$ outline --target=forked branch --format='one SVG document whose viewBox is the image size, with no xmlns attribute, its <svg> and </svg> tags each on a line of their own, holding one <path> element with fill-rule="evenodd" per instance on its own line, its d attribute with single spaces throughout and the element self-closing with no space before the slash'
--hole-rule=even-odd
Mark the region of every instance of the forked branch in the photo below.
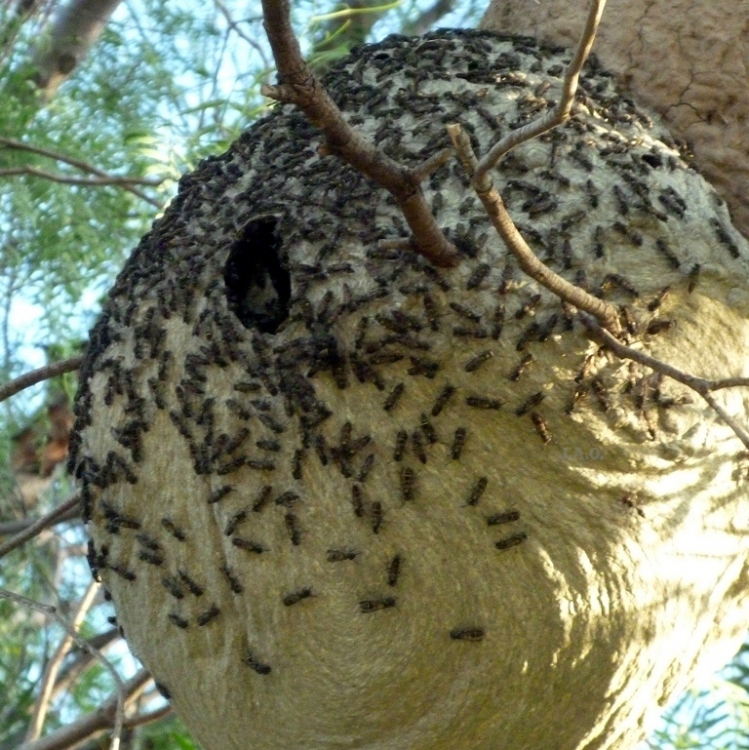
<svg viewBox="0 0 749 750">
<path fill-rule="evenodd" d="M 606 0 L 591 0 L 585 25 L 573 57 L 565 73 L 560 101 L 550 112 L 525 126 L 511 131 L 488 151 L 475 168 L 476 181 L 481 181 L 489 170 L 495 166 L 504 155 L 517 146 L 538 136 L 566 122 L 570 117 L 576 94 L 581 72 L 593 45 Z"/>
<path fill-rule="evenodd" d="M 293 103 L 303 111 L 310 122 L 321 130 L 325 139 L 324 152 L 340 157 L 393 195 L 412 232 L 411 241 L 415 250 L 439 267 L 454 267 L 459 259 L 458 252 L 442 233 L 420 189 L 420 183 L 425 177 L 425 167 L 409 170 L 399 165 L 357 133 L 347 122 L 338 108 L 302 57 L 300 48 L 290 23 L 288 0 L 263 0 L 264 24 L 278 69 L 279 85 L 263 87 L 262 94 L 279 101 Z"/>
<path fill-rule="evenodd" d="M 615 334 L 620 334 L 621 328 L 616 308 L 564 279 L 549 268 L 535 255 L 515 225 L 490 177 L 486 174 L 477 175 L 478 162 L 471 145 L 470 140 L 459 124 L 449 124 L 447 129 L 462 164 L 493 225 L 508 249 L 517 259 L 522 269 L 531 277 L 562 299 L 577 308 L 588 312 L 601 322 L 604 327 Z"/>
</svg>

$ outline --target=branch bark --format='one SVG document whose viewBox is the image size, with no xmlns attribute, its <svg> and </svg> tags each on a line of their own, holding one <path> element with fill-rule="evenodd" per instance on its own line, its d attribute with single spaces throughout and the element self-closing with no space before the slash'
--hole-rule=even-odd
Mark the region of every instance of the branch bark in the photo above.
<svg viewBox="0 0 749 750">
<path fill-rule="evenodd" d="M 34 522 L 25 529 L 1 545 L 0 546 L 0 559 L 35 536 L 49 526 L 61 520 L 74 510 L 79 514 L 80 492 L 76 492 L 59 506 Z"/>
<path fill-rule="evenodd" d="M 32 62 L 34 71 L 31 77 L 44 101 L 50 100 L 59 87 L 77 68 L 101 35 L 112 14 L 122 0 L 71 0 L 67 5 L 63 6 L 54 21 L 48 37 L 37 49 Z"/>
<path fill-rule="evenodd" d="M 40 693 L 37 698 L 25 738 L 26 742 L 31 742 L 37 739 L 40 735 L 53 693 L 57 676 L 65 657 L 68 653 L 74 641 L 70 634 L 65 634 L 45 668 L 42 680 Z M 78 605 L 70 626 L 74 632 L 78 630 L 93 602 L 99 588 L 99 583 L 92 581 Z"/>
<path fill-rule="evenodd" d="M 290 24 L 288 0 L 263 0 L 264 24 L 278 69 L 279 85 L 262 89 L 263 94 L 279 101 L 293 103 L 303 111 L 311 123 L 321 130 L 325 138 L 325 152 L 340 157 L 392 194 L 411 229 L 413 248 L 437 266 L 452 267 L 458 264 L 459 256 L 454 246 L 444 236 L 431 213 L 419 186 L 421 172 L 407 170 L 382 153 L 354 131 L 301 56 L 301 51 Z"/>
<path fill-rule="evenodd" d="M 4 401 L 23 390 L 51 378 L 79 369 L 83 361 L 84 357 L 80 356 L 53 363 L 29 372 L 1 386 L 0 387 L 0 402 Z"/>
</svg>

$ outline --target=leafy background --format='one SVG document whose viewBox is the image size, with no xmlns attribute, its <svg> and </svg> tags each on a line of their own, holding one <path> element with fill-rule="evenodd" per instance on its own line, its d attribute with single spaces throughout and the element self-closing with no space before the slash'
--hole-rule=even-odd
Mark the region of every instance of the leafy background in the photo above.
<svg viewBox="0 0 749 750">
<path fill-rule="evenodd" d="M 89 55 L 55 93 L 42 102 L 29 81 L 29 69 L 63 3 L 58 0 L 19 0 L 0 7 L 0 383 L 29 369 L 80 353 L 104 295 L 130 251 L 175 194 L 177 179 L 205 156 L 222 151 L 270 105 L 259 93 L 261 83 L 272 80 L 272 58 L 263 34 L 259 0 L 219 0 L 175 2 L 129 0 L 120 3 Z M 0 411 L 0 542 L 61 502 L 74 490 L 50 449 L 65 426 L 76 377 L 69 373 L 3 402 Z M 420 33 L 434 26 L 474 26 L 487 0 L 404 0 L 378 3 L 294 0 L 293 21 L 305 51 L 320 70 L 359 41 L 375 41 L 391 33 Z M 749 748 L 749 642 L 729 666 L 667 707 L 660 724 L 644 748 Z M 0 598 L 0 750 L 16 748 L 23 742 L 47 667 L 65 632 L 35 609 Z M 80 520 L 74 519 L 47 530 L 1 560 L 0 587 L 55 607 L 69 619 L 92 581 L 85 557 L 85 534 Z M 108 670 L 75 645 L 61 663 L 43 729 L 44 735 L 80 719 L 113 694 L 114 684 Z M 153 718 L 123 734 L 123 748 L 193 748 L 196 744 L 150 684 L 137 700 L 138 714 Z M 80 627 L 82 637 L 102 649 L 126 678 L 140 668 L 109 618 L 114 614 L 99 592 Z M 102 174 L 121 180 L 113 185 L 80 184 Z M 75 746 L 87 748 L 105 747 L 108 737 L 100 735 Z"/>
</svg>

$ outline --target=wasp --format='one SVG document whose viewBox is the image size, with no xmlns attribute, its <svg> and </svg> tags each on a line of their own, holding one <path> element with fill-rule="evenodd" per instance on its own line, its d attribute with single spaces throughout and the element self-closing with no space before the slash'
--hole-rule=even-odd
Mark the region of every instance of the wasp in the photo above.
<svg viewBox="0 0 749 750">
<path fill-rule="evenodd" d="M 233 491 L 234 487 L 230 485 L 223 485 L 223 486 L 212 492 L 209 497 L 207 503 L 212 504 L 217 503 Z"/>
<path fill-rule="evenodd" d="M 190 592 L 192 594 L 197 597 L 202 596 L 204 589 L 195 582 L 186 572 L 179 570 L 178 573 L 180 580 L 183 582 Z"/>
<path fill-rule="evenodd" d="M 414 452 L 422 464 L 427 463 L 427 458 L 422 440 L 422 433 L 420 429 L 417 429 L 413 431 L 411 436 Z"/>
<path fill-rule="evenodd" d="M 495 399 L 477 396 L 468 396 L 466 399 L 466 403 L 470 408 L 497 410 L 501 408 L 504 402 L 500 399 Z"/>
<path fill-rule="evenodd" d="M 476 482 L 472 488 L 467 503 L 470 506 L 476 506 L 487 487 L 488 483 L 488 477 L 480 477 Z"/>
<path fill-rule="evenodd" d="M 148 550 L 143 549 L 139 551 L 138 556 L 139 559 L 144 561 L 155 566 L 160 566 L 164 563 L 164 558 L 162 554 L 158 552 L 155 552 Z"/>
<path fill-rule="evenodd" d="M 261 471 L 274 471 L 276 468 L 275 462 L 264 459 L 241 459 L 249 468 Z M 222 473 L 218 469 L 216 473 Z"/>
<path fill-rule="evenodd" d="M 357 478 L 357 482 L 363 483 L 365 482 L 371 470 L 375 460 L 375 454 L 368 454 L 363 461 L 361 469 Z"/>
<path fill-rule="evenodd" d="M 387 578 L 389 586 L 394 587 L 397 583 L 399 578 L 402 560 L 399 554 L 393 557 L 388 566 L 388 576 Z"/>
<path fill-rule="evenodd" d="M 503 329 L 505 316 L 505 310 L 504 305 L 498 304 L 495 308 L 492 325 L 491 336 L 494 340 L 498 340 L 500 337 Z"/>
<path fill-rule="evenodd" d="M 304 455 L 304 449 L 296 449 L 293 456 L 292 461 L 292 477 L 296 480 L 302 480 L 302 463 Z"/>
<path fill-rule="evenodd" d="M 648 303 L 647 308 L 650 312 L 654 312 L 659 308 L 670 293 L 670 286 L 664 286 L 660 291 L 656 297 Z"/>
<path fill-rule="evenodd" d="M 289 532 L 292 544 L 297 547 L 300 543 L 300 532 L 297 525 L 297 517 L 291 513 L 287 513 L 284 518 L 286 527 Z"/>
<path fill-rule="evenodd" d="M 398 430 L 393 456 L 395 461 L 401 461 L 405 452 L 405 448 L 408 438 L 408 432 L 404 429 Z"/>
<path fill-rule="evenodd" d="M 477 370 L 486 362 L 494 356 L 494 350 L 486 350 L 471 358 L 464 366 L 464 370 L 469 373 Z"/>
<path fill-rule="evenodd" d="M 675 326 L 675 321 L 666 319 L 658 319 L 651 322 L 647 327 L 645 333 L 649 335 L 656 335 L 670 330 Z"/>
<path fill-rule="evenodd" d="M 447 404 L 456 391 L 457 390 L 454 386 L 447 384 L 438 395 L 430 413 L 434 417 L 438 416 Z"/>
<path fill-rule="evenodd" d="M 476 288 L 484 281 L 491 271 L 491 266 L 486 263 L 480 263 L 469 277 L 466 284 L 466 289 L 471 290 Z"/>
<path fill-rule="evenodd" d="M 516 510 L 509 510 L 511 511 L 500 512 L 487 517 L 487 525 L 491 526 L 496 525 L 500 525 L 513 522 L 519 520 L 520 516 L 520 512 Z"/>
<path fill-rule="evenodd" d="M 372 503 L 371 507 L 372 527 L 373 533 L 378 534 L 382 524 L 383 516 L 382 504 L 378 501 Z"/>
<path fill-rule="evenodd" d="M 185 541 L 186 537 L 183 531 L 178 527 L 170 519 L 165 517 L 161 519 L 161 523 L 163 527 L 179 541 Z"/>
<path fill-rule="evenodd" d="M 432 331 L 439 331 L 439 320 L 437 306 L 433 298 L 428 294 L 424 294 L 423 301 L 426 317 Z"/>
<path fill-rule="evenodd" d="M 479 313 L 472 310 L 466 306 L 456 302 L 450 302 L 449 305 L 453 310 L 461 316 L 475 323 L 480 322 L 482 315 Z"/>
<path fill-rule="evenodd" d="M 290 593 L 283 597 L 283 604 L 286 606 L 291 606 L 305 599 L 313 596 L 311 588 L 307 587 L 308 588 L 303 588 L 295 592 Z"/>
<path fill-rule="evenodd" d="M 455 629 L 450 632 L 450 638 L 454 640 L 460 640 L 472 642 L 478 642 L 484 639 L 485 632 L 482 628 L 462 628 L 460 629 Z"/>
<path fill-rule="evenodd" d="M 505 550 L 511 548 L 520 544 L 528 538 L 526 532 L 519 532 L 494 543 L 497 550 Z"/>
<path fill-rule="evenodd" d="M 464 447 L 467 435 L 467 431 L 465 427 L 460 427 L 455 430 L 453 441 L 451 448 L 451 455 L 453 460 L 459 460 Z"/>
<path fill-rule="evenodd" d="M 354 560 L 360 553 L 354 550 L 339 550 L 329 549 L 327 552 L 327 562 L 337 562 L 341 561 Z"/>
<path fill-rule="evenodd" d="M 169 613 L 168 616 L 169 620 L 175 624 L 178 627 L 182 629 L 186 629 L 189 624 L 187 620 L 175 613 Z"/>
<path fill-rule="evenodd" d="M 177 599 L 184 599 L 184 593 L 182 589 L 177 580 L 170 576 L 162 578 L 162 584 L 167 590 L 173 596 Z"/>
<path fill-rule="evenodd" d="M 273 489 L 273 485 L 265 485 L 260 491 L 258 497 L 253 504 L 252 509 L 255 512 L 260 512 L 270 499 L 272 494 Z"/>
<path fill-rule="evenodd" d="M 380 610 L 394 607 L 396 603 L 396 597 L 383 597 L 378 599 L 364 600 L 359 601 L 360 611 L 364 613 L 371 613 Z"/>
<path fill-rule="evenodd" d="M 405 389 L 405 384 L 399 381 L 387 397 L 383 405 L 384 410 L 388 412 L 392 411 L 398 402 Z"/>
<path fill-rule="evenodd" d="M 225 576 L 233 593 L 238 594 L 243 593 L 243 587 L 239 580 L 236 577 L 228 566 L 225 564 L 221 566 L 221 570 Z"/>
<path fill-rule="evenodd" d="M 255 542 L 237 537 L 233 537 L 232 542 L 233 546 L 246 551 L 252 552 L 256 554 L 262 554 L 266 549 L 261 545 Z"/>
<path fill-rule="evenodd" d="M 220 609 L 216 605 L 212 605 L 209 609 L 197 616 L 197 622 L 198 626 L 204 626 L 207 624 L 220 614 Z"/>
<path fill-rule="evenodd" d="M 244 656 L 242 661 L 252 668 L 258 675 L 268 675 L 272 670 L 271 666 L 258 661 L 256 657 L 248 650 Z"/>
<path fill-rule="evenodd" d="M 536 392 L 529 397 L 522 405 L 517 408 L 515 412 L 517 416 L 522 416 L 530 411 L 544 400 L 545 394 L 541 392 Z"/>
<path fill-rule="evenodd" d="M 531 412 L 531 418 L 537 432 L 545 445 L 550 443 L 552 439 L 547 423 L 543 416 L 534 411 L 535 412 Z"/>
<path fill-rule="evenodd" d="M 402 467 L 400 474 L 400 480 L 402 497 L 403 501 L 409 501 L 413 499 L 415 490 L 416 472 L 410 467 Z"/>
<path fill-rule="evenodd" d="M 678 270 L 680 266 L 680 260 L 670 248 L 667 242 L 661 238 L 656 239 L 656 247 L 661 254 L 665 259 L 673 270 Z"/>
<path fill-rule="evenodd" d="M 530 364 L 534 361 L 534 356 L 530 353 L 525 355 L 521 361 L 514 369 L 510 374 L 509 379 L 513 381 L 517 381 Z"/>
</svg>

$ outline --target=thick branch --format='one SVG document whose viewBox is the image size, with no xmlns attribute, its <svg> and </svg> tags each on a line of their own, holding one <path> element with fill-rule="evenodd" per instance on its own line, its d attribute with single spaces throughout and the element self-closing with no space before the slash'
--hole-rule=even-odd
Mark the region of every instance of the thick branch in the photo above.
<svg viewBox="0 0 749 750">
<path fill-rule="evenodd" d="M 301 51 L 290 24 L 288 0 L 263 0 L 264 24 L 278 69 L 279 85 L 274 87 L 263 87 L 263 94 L 277 100 L 293 103 L 303 111 L 311 123 L 321 130 L 325 138 L 325 152 L 338 156 L 391 193 L 396 200 L 412 232 L 415 249 L 437 266 L 450 267 L 457 265 L 459 256 L 455 248 L 443 235 L 427 204 L 419 187 L 419 178 L 411 171 L 403 168 L 360 136 L 346 121 L 340 111 L 302 58 Z"/>
<path fill-rule="evenodd" d="M 34 71 L 32 79 L 45 100 L 50 99 L 59 87 L 73 72 L 86 56 L 101 35 L 109 19 L 122 0 L 72 0 L 61 8 L 53 24 L 48 37 L 35 54 L 33 63 Z"/>
<path fill-rule="evenodd" d="M 53 363 L 29 372 L 1 386 L 0 387 L 0 402 L 5 400 L 25 389 L 51 378 L 79 369 L 83 361 L 83 355 Z"/>
</svg>

